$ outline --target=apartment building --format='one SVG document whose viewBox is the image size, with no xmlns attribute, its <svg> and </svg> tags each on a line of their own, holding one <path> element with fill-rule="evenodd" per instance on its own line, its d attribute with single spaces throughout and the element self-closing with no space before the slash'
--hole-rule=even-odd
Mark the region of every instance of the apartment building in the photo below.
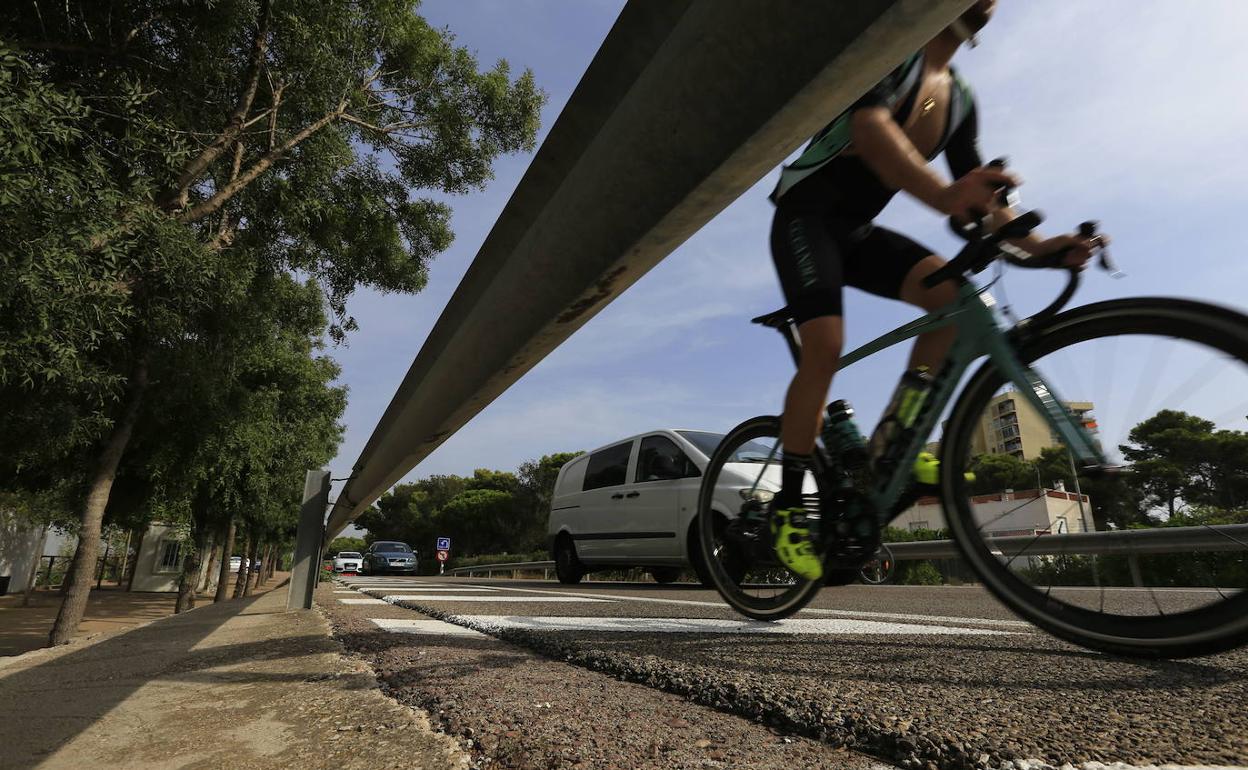
<svg viewBox="0 0 1248 770">
<path fill-rule="evenodd" d="M 1046 420 L 1021 394 L 1011 390 L 995 396 L 990 402 L 972 439 L 972 455 L 985 453 L 1010 454 L 1020 459 L 1029 460 L 1036 459 L 1044 448 L 1060 445 L 1058 439 L 1052 432 Z M 1092 414 L 1093 406 L 1092 402 L 1066 401 L 1067 408 L 1081 420 L 1086 428 L 1096 434 L 1096 420 Z"/>
</svg>

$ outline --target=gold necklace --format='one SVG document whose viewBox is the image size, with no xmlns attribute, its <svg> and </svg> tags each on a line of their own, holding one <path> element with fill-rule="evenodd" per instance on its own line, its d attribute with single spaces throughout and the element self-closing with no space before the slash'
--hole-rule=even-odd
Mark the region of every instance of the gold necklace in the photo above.
<svg viewBox="0 0 1248 770">
<path fill-rule="evenodd" d="M 921 115 L 926 115 L 936 106 L 936 100 L 934 96 L 928 96 L 924 101 L 921 108 Z"/>
</svg>

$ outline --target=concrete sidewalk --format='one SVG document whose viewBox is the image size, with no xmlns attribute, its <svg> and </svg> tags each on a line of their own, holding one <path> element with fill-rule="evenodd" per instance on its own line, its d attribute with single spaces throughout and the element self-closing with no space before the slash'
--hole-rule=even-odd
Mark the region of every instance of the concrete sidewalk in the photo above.
<svg viewBox="0 0 1248 770">
<path fill-rule="evenodd" d="M 380 694 L 372 671 L 341 656 L 324 619 L 314 610 L 285 612 L 285 587 L 257 596 L 207 606 L 130 630 L 0 661 L 0 768 L 70 768 L 107 766 L 150 769 L 248 767 L 348 768 L 467 768 L 467 759 L 450 738 L 431 732 L 424 717 Z"/>
</svg>

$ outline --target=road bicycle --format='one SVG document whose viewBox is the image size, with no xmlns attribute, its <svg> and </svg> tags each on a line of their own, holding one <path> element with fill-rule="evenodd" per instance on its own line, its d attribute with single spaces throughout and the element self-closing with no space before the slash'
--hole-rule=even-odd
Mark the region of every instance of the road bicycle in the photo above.
<svg viewBox="0 0 1248 770">
<path fill-rule="evenodd" d="M 870 470 L 852 467 L 828 442 L 828 416 L 802 490 L 814 539 L 824 559 L 825 579 L 809 582 L 784 569 L 774 556 L 766 506 L 780 485 L 780 418 L 766 415 L 744 421 L 725 436 L 706 467 L 699 496 L 698 525 L 704 571 L 728 605 L 749 618 L 772 621 L 791 616 L 812 600 L 823 585 L 846 584 L 861 573 L 881 579 L 879 565 L 895 563 L 881 537 L 890 523 L 942 515 L 957 554 L 982 585 L 1019 616 L 1061 638 L 1097 650 L 1138 657 L 1178 658 L 1224 651 L 1248 640 L 1248 454 L 1241 456 L 1248 419 L 1248 317 L 1224 307 L 1185 299 L 1135 298 L 1100 302 L 1061 312 L 1079 286 L 1081 273 L 1070 269 L 1065 287 L 1047 307 L 1022 321 L 987 289 L 999 282 L 1005 264 L 1028 268 L 1060 268 L 1063 254 L 1030 257 L 1007 242 L 1030 233 L 1043 217 L 1033 210 L 991 233 L 983 221 L 959 230 L 968 242 L 958 255 L 926 280 L 928 287 L 950 279 L 958 286 L 957 300 L 843 355 L 841 369 L 927 331 L 954 324 L 958 336 L 910 429 L 896 436 Z M 910 508 L 915 501 L 913 464 L 946 412 L 940 444 L 939 508 Z M 788 308 L 752 320 L 782 333 L 796 363 L 801 343 Z M 996 279 L 983 288 L 970 279 L 994 264 Z M 1020 490 L 1019 469 L 1035 474 L 1034 490 Z M 1043 458 L 1046 467 L 1005 460 Z M 1099 266 L 1116 273 L 1103 248 Z M 1095 223 L 1084 223 L 1085 236 L 1095 233 Z"/>
</svg>

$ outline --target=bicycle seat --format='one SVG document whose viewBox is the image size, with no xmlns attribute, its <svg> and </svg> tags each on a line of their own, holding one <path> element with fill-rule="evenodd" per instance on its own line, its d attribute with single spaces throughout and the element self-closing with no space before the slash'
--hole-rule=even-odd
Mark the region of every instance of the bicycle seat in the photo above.
<svg viewBox="0 0 1248 770">
<path fill-rule="evenodd" d="M 793 314 L 787 306 L 776 311 L 751 319 L 751 323 L 757 323 L 769 327 L 778 329 L 792 324 L 793 320 Z"/>
</svg>

